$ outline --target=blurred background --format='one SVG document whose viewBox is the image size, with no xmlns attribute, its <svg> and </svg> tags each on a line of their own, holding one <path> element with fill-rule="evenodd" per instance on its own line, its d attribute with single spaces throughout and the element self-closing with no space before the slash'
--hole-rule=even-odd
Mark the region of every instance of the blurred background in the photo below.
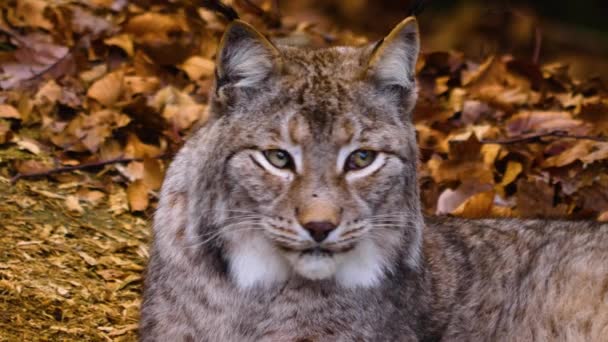
<svg viewBox="0 0 608 342">
<path fill-rule="evenodd" d="M 422 12 L 418 15 L 423 36 L 423 48 L 426 52 L 453 50 L 462 51 L 469 58 L 481 58 L 498 53 L 510 53 L 517 57 L 543 63 L 561 62 L 570 65 L 573 76 L 583 78 L 599 75 L 608 80 L 608 0 L 537 0 L 533 1 L 515 0 L 428 0 L 424 1 L 402 0 L 293 0 L 280 2 L 280 7 L 284 15 L 293 16 L 298 20 L 319 23 L 320 27 L 338 27 L 377 38 L 383 36 L 397 23 L 405 17 L 416 3 L 422 3 Z"/>
</svg>

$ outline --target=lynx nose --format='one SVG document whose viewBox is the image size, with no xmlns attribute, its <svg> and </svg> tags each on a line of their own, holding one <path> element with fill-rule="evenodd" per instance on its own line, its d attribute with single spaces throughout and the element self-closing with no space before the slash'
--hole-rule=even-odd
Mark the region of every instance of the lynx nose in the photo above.
<svg viewBox="0 0 608 342">
<path fill-rule="evenodd" d="M 324 221 L 320 222 L 310 222 L 302 226 L 309 232 L 311 236 L 315 241 L 319 243 L 323 241 L 329 234 L 333 230 L 338 226 L 328 221 Z"/>
</svg>

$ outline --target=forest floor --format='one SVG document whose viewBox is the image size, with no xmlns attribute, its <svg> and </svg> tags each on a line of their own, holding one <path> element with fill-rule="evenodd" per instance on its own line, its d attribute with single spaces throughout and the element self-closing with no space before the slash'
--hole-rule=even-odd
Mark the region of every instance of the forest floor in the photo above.
<svg viewBox="0 0 608 342">
<path fill-rule="evenodd" d="M 40 179 L 11 184 L 10 180 L 0 176 L 0 221 L 2 225 L 0 240 L 0 341 L 100 341 L 104 340 L 135 341 L 141 292 L 142 278 L 150 237 L 148 223 L 141 215 L 134 215 L 120 208 L 127 208 L 126 199 L 115 199 L 111 204 L 102 198 L 97 203 L 84 201 L 75 208 L 72 199 L 77 195 L 78 183 L 61 183 Z M 0 151 L 0 166 L 12 158 L 24 158 L 23 152 L 8 149 Z"/>
<path fill-rule="evenodd" d="M 153 6 L 141 6 L 142 1 L 92 0 L 88 4 L 62 1 L 13 0 L 0 3 L 0 246 L 0 341 L 73 340 L 135 340 L 143 276 L 150 238 L 150 222 L 167 164 L 196 124 L 204 124 L 218 41 L 229 20 L 215 10 L 198 7 L 193 0 L 155 1 Z M 567 65 L 498 54 L 475 59 L 455 51 L 423 51 L 417 67 L 420 98 L 414 116 L 421 151 L 419 174 L 425 213 L 472 217 L 539 217 L 608 220 L 608 88 L 599 77 L 572 78 Z M 317 46 L 365 44 L 369 39 L 349 31 L 323 28 L 310 22 L 279 16 L 273 1 L 232 1 L 241 16 L 270 37 L 292 44 Z"/>
</svg>

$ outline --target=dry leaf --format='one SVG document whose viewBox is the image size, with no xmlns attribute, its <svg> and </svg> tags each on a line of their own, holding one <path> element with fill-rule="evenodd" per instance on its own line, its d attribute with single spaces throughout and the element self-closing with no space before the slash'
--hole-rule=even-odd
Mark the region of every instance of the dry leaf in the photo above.
<svg viewBox="0 0 608 342">
<path fill-rule="evenodd" d="M 107 196 L 104 192 L 96 190 L 92 190 L 85 188 L 81 188 L 77 191 L 76 195 L 78 198 L 80 200 L 88 202 L 94 206 L 96 206 L 101 203 L 101 201 Z"/>
<path fill-rule="evenodd" d="M 9 123 L 2 120 L 0 120 L 0 144 L 4 144 L 9 141 L 12 137 L 12 133 L 10 129 L 11 128 Z"/>
<path fill-rule="evenodd" d="M 198 80 L 202 78 L 208 78 L 213 76 L 215 65 L 214 61 L 208 58 L 204 58 L 199 56 L 193 56 L 189 58 L 179 66 L 188 76 L 192 80 Z"/>
<path fill-rule="evenodd" d="M 72 195 L 68 195 L 65 200 L 65 204 L 68 209 L 69 210 L 73 212 L 79 213 L 83 213 L 85 211 L 84 210 L 80 205 L 79 201 L 77 197 Z"/>
<path fill-rule="evenodd" d="M 9 89 L 18 85 L 22 82 L 49 71 L 52 66 L 60 67 L 60 61 L 65 59 L 68 55 L 69 51 L 67 47 L 55 44 L 50 36 L 40 33 L 32 33 L 24 36 L 19 36 L 16 41 L 17 49 L 14 53 L 14 61 L 4 62 L 0 62 L 0 67 L 3 73 L 0 76 L 0 88 Z"/>
<path fill-rule="evenodd" d="M 128 34 L 120 34 L 103 40 L 106 45 L 119 47 L 129 56 L 134 56 L 134 46 L 132 37 Z"/>
<path fill-rule="evenodd" d="M 21 116 L 18 110 L 14 107 L 10 105 L 2 104 L 0 104 L 0 118 L 15 119 L 21 119 Z"/>
<path fill-rule="evenodd" d="M 147 157 L 143 161 L 144 170 L 143 177 L 143 181 L 147 188 L 153 190 L 157 190 L 161 187 L 164 176 L 164 172 L 163 168 L 162 163 L 159 159 L 155 159 Z"/>
<path fill-rule="evenodd" d="M 138 180 L 128 185 L 127 190 L 127 194 L 129 205 L 131 211 L 143 211 L 148 207 L 149 203 L 148 195 L 149 189 L 142 180 Z"/>
<path fill-rule="evenodd" d="M 87 96 L 96 100 L 106 106 L 112 106 L 118 101 L 124 90 L 124 73 L 121 69 L 117 71 L 108 74 L 91 85 L 87 92 Z"/>
<path fill-rule="evenodd" d="M 518 136 L 531 133 L 544 133 L 558 131 L 565 131 L 574 134 L 586 134 L 591 130 L 591 126 L 578 119 L 573 119 L 571 114 L 567 112 L 541 111 L 523 111 L 511 117 L 506 124 L 507 132 L 509 136 Z"/>
<path fill-rule="evenodd" d="M 494 196 L 494 191 L 489 191 L 476 194 L 469 198 L 456 209 L 454 210 L 453 214 L 459 216 L 469 218 L 478 218 L 489 217 L 491 213 Z"/>
<path fill-rule="evenodd" d="M 16 139 L 16 143 L 19 147 L 20 149 L 29 151 L 30 152 L 35 155 L 39 155 L 41 152 L 41 145 L 36 141 L 30 138 L 21 138 L 21 137 Z"/>
<path fill-rule="evenodd" d="M 35 27 L 47 30 L 51 30 L 54 25 L 45 15 L 45 11 L 50 2 L 42 0 L 17 0 L 17 4 L 15 8 L 15 13 L 7 19 L 14 25 L 20 27 Z"/>
<path fill-rule="evenodd" d="M 482 184 L 474 182 L 468 182 L 460 185 L 455 190 L 449 189 L 444 190 L 439 197 L 437 203 L 437 214 L 444 214 L 453 213 L 469 199 L 477 194 L 490 191 L 493 187 L 489 184 Z"/>
</svg>

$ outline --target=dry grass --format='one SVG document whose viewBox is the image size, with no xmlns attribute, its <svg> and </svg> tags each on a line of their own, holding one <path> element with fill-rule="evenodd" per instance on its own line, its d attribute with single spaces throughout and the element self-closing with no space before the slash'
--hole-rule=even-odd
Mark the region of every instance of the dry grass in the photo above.
<svg viewBox="0 0 608 342">
<path fill-rule="evenodd" d="M 67 209 L 65 198 L 77 188 L 78 184 L 58 184 L 43 180 L 22 182 L 12 185 L 6 177 L 0 178 L 0 341 L 28 341 L 95 340 L 130 341 L 136 339 L 137 325 L 143 272 L 147 255 L 147 242 L 150 238 L 146 220 L 126 213 L 115 215 L 105 201 L 97 207 L 84 204 L 82 213 Z"/>
</svg>

